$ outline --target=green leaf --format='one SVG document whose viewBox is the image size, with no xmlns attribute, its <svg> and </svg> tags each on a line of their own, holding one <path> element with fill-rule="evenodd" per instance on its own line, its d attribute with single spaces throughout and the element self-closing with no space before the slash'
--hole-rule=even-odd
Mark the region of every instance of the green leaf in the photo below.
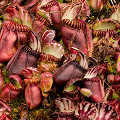
<svg viewBox="0 0 120 120">
<path fill-rule="evenodd" d="M 80 91 L 84 96 L 89 98 L 92 94 L 91 90 L 86 88 L 81 88 Z"/>
<path fill-rule="evenodd" d="M 63 3 L 63 0 L 57 0 L 58 2 Z"/>
<path fill-rule="evenodd" d="M 120 33 L 120 28 L 118 31 L 117 29 L 117 33 Z"/>
<path fill-rule="evenodd" d="M 92 20 L 93 18 L 94 20 L 94 16 L 89 17 L 91 16 L 88 17 Z"/>
<path fill-rule="evenodd" d="M 2 15 L 4 14 L 0 15 L 0 19 L 4 16 Z"/>
<path fill-rule="evenodd" d="M 64 91 L 69 92 L 74 91 L 76 89 L 76 85 L 75 87 L 72 83 L 72 85 L 69 85 L 66 89 L 65 87 Z"/>
<path fill-rule="evenodd" d="M 113 99 L 118 99 L 120 97 L 115 93 L 113 93 L 112 98 Z"/>
<path fill-rule="evenodd" d="M 61 43 L 63 46 L 63 43 L 62 38 L 59 43 Z"/>
<path fill-rule="evenodd" d="M 117 42 L 111 38 L 109 39 L 113 42 Z"/>
</svg>

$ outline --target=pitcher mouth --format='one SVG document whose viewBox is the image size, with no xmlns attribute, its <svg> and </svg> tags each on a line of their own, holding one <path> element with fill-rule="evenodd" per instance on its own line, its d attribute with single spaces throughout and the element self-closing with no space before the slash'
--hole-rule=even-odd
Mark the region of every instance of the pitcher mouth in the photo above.
<svg viewBox="0 0 120 120">
<path fill-rule="evenodd" d="M 86 25 L 84 21 L 82 20 L 75 20 L 63 19 L 63 23 L 65 23 L 75 29 L 86 29 Z"/>
<path fill-rule="evenodd" d="M 52 0 L 47 2 L 45 2 L 47 3 L 42 5 L 42 2 L 40 6 L 40 7 L 44 9 L 45 8 L 51 7 L 59 4 L 57 2 L 56 0 Z"/>
</svg>

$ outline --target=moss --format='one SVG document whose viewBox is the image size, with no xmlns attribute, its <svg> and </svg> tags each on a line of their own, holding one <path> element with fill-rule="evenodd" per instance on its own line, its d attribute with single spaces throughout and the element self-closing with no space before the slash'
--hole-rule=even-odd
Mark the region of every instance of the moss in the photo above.
<svg viewBox="0 0 120 120">
<path fill-rule="evenodd" d="M 91 12 L 90 17 L 93 16 L 94 16 L 94 20 L 96 20 L 98 17 L 99 20 L 109 18 L 112 13 L 112 10 L 107 6 L 109 5 L 105 5 L 102 9 L 101 11 L 95 9 L 90 6 L 90 14 Z"/>
<path fill-rule="evenodd" d="M 13 108 L 15 109 L 12 109 L 12 113 L 11 116 L 13 119 L 14 120 L 19 120 L 20 118 L 19 112 L 17 108 Z"/>
<path fill-rule="evenodd" d="M 116 63 L 113 59 L 113 58 L 109 56 L 105 58 L 104 62 L 107 63 L 107 67 L 110 74 L 111 73 L 115 75 L 119 74 L 118 73 L 117 70 Z"/>
<path fill-rule="evenodd" d="M 11 106 L 12 111 L 11 118 L 12 116 L 13 120 L 19 120 L 20 117 L 18 107 L 22 104 L 20 103 L 24 103 L 25 99 L 23 91 L 21 91 L 21 93 L 19 97 L 14 100 L 10 102 L 9 101 L 10 108 Z"/>
<path fill-rule="evenodd" d="M 35 120 L 35 119 L 37 120 L 40 119 L 38 120 L 43 120 L 47 119 L 48 120 L 48 116 L 50 118 L 49 114 L 50 116 L 50 110 L 48 109 L 40 108 L 38 109 L 34 109 L 36 110 L 29 111 L 29 115 L 28 119 Z"/>
</svg>

